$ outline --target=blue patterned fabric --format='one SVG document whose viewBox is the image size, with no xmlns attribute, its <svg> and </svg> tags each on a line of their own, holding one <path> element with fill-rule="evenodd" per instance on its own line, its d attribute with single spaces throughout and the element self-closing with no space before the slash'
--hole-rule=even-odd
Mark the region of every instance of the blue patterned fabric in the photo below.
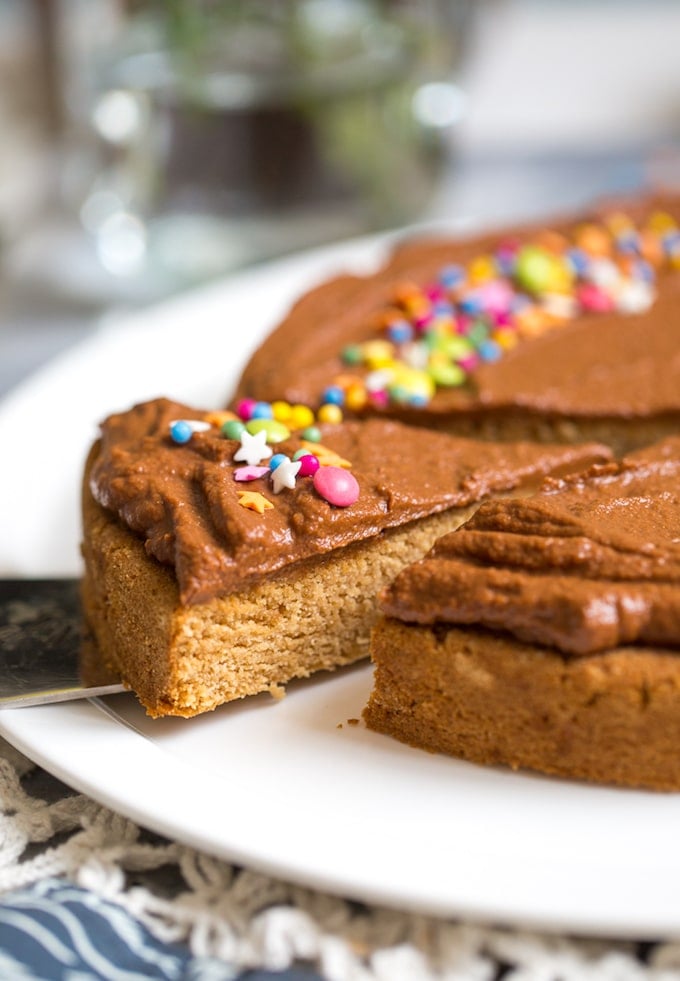
<svg viewBox="0 0 680 981">
<path fill-rule="evenodd" d="M 240 974 L 227 964 L 214 959 L 193 957 L 185 945 L 161 943 L 138 921 L 121 908 L 91 893 L 57 879 L 47 879 L 30 888 L 8 894 L 0 900 L 0 978 L 15 981 L 113 981 L 147 981 L 155 978 L 170 981 L 266 981 L 322 981 L 317 974 L 305 969 L 276 972 L 253 970 Z"/>
</svg>

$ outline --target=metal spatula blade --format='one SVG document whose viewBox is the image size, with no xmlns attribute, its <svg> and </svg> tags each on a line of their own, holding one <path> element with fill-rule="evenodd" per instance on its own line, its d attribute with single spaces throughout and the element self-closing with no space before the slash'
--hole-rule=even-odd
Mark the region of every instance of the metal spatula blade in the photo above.
<svg viewBox="0 0 680 981">
<path fill-rule="evenodd" d="M 22 707 L 116 693 L 124 690 L 122 685 L 101 671 L 97 672 L 88 664 L 85 671 L 82 620 L 77 579 L 0 579 L 0 708 Z"/>
</svg>

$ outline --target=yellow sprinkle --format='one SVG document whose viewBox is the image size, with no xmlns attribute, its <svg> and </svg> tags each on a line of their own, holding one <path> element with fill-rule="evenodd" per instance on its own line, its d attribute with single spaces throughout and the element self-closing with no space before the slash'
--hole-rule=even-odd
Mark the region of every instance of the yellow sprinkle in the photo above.
<svg viewBox="0 0 680 981">
<path fill-rule="evenodd" d="M 392 363 L 394 355 L 394 347 L 390 342 L 383 340 L 373 340 L 365 343 L 362 347 L 362 354 L 365 362 L 371 370 L 387 366 Z"/>
<path fill-rule="evenodd" d="M 497 274 L 497 269 L 495 261 L 493 257 L 489 255 L 482 255 L 472 260 L 468 269 L 468 276 L 471 283 L 476 284 L 486 282 L 495 278 Z"/>
<path fill-rule="evenodd" d="M 275 506 L 260 493 L 246 490 L 238 490 L 239 499 L 238 503 L 243 507 L 254 511 L 262 515 L 266 509 L 271 509 Z"/>
<path fill-rule="evenodd" d="M 663 234 L 667 232 L 675 230 L 677 226 L 675 219 L 668 213 L 661 211 L 656 211 L 650 215 L 647 225 L 650 230 L 659 234 Z"/>
<path fill-rule="evenodd" d="M 296 404 L 291 407 L 291 414 L 289 420 L 290 429 L 302 429 L 314 424 L 314 413 L 309 407 L 301 404 Z"/>
<path fill-rule="evenodd" d="M 322 423 L 337 424 L 342 422 L 343 416 L 342 409 L 338 405 L 331 403 L 326 403 L 320 407 L 317 413 L 317 420 Z"/>
<path fill-rule="evenodd" d="M 512 329 L 500 329 L 492 333 L 491 338 L 504 350 L 509 350 L 513 348 L 517 345 L 519 339 L 516 331 Z"/>
<path fill-rule="evenodd" d="M 291 421 L 292 408 L 287 401 L 279 400 L 272 402 L 272 410 L 274 419 L 285 424 Z"/>
<path fill-rule="evenodd" d="M 238 416 L 234 413 L 230 411 L 212 411 L 205 414 L 205 421 L 216 428 L 221 429 L 222 425 L 228 421 L 237 420 Z"/>
<path fill-rule="evenodd" d="M 332 450 L 318 443 L 301 440 L 301 448 L 308 451 L 317 457 L 321 466 L 334 466 L 347 469 L 351 469 L 352 465 L 350 461 L 345 460 Z"/>
<path fill-rule="evenodd" d="M 615 212 L 605 217 L 604 222 L 612 235 L 616 237 L 628 231 L 634 230 L 634 224 L 631 218 L 623 212 Z"/>
</svg>

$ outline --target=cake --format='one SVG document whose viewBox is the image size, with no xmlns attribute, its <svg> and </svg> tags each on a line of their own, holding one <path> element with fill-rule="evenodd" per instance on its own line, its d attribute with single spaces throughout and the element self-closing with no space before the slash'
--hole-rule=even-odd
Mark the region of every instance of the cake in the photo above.
<svg viewBox="0 0 680 981">
<path fill-rule="evenodd" d="M 533 497 L 486 501 L 462 528 L 441 538 L 427 555 L 401 572 L 380 596 L 383 617 L 373 632 L 374 687 L 364 713 L 368 727 L 409 744 L 483 764 L 528 768 L 570 778 L 662 790 L 680 790 L 680 436 L 580 474 L 550 481 Z"/>
<path fill-rule="evenodd" d="M 240 378 L 236 397 L 341 406 L 346 415 L 392 417 L 408 423 L 488 439 L 573 442 L 591 440 L 607 442 L 619 455 L 677 432 L 680 417 L 680 196 L 665 192 L 600 204 L 586 213 L 556 221 L 456 238 L 420 237 L 399 245 L 382 268 L 368 276 L 341 275 L 307 292 L 254 354 Z"/>
<path fill-rule="evenodd" d="M 289 680 L 346 664 L 368 655 L 369 632 L 377 615 L 375 596 L 407 564 L 422 556 L 440 536 L 457 527 L 482 501 L 496 495 L 532 490 L 546 474 L 572 471 L 611 456 L 605 447 L 594 445 L 574 447 L 483 443 L 385 420 L 348 421 L 292 431 L 262 408 L 246 422 L 229 414 L 202 411 L 159 398 L 108 417 L 87 461 L 83 490 L 83 603 L 86 621 L 102 661 L 134 691 L 150 715 L 193 716 L 230 700 L 265 691 L 279 696 Z"/>
</svg>

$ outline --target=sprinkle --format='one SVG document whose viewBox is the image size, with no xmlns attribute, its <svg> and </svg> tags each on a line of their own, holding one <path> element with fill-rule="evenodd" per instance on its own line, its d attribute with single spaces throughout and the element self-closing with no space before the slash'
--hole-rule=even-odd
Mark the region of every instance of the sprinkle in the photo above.
<svg viewBox="0 0 680 981">
<path fill-rule="evenodd" d="M 177 420 L 169 423 L 169 430 L 171 438 L 175 443 L 182 444 L 187 443 L 191 438 L 193 434 L 193 430 L 188 421 L 184 420 Z"/>
<path fill-rule="evenodd" d="M 290 405 L 288 402 L 281 400 L 277 400 L 272 403 L 273 418 L 277 421 L 286 424 L 290 421 L 292 410 Z"/>
<path fill-rule="evenodd" d="M 272 451 L 270 447 L 266 445 L 266 432 L 263 430 L 254 434 L 250 434 L 246 429 L 240 434 L 241 445 L 234 455 L 234 461 L 239 462 L 243 462 L 249 465 L 254 465 L 259 464 L 262 460 L 267 459 L 272 456 Z"/>
<path fill-rule="evenodd" d="M 275 470 L 280 464 L 289 459 L 287 455 L 283 453 L 277 453 L 272 456 L 270 460 L 268 469 L 271 471 Z"/>
<path fill-rule="evenodd" d="M 321 439 L 321 430 L 316 426 L 309 426 L 302 430 L 301 436 L 303 440 L 309 443 L 319 443 Z M 304 441 L 302 445 L 305 445 Z"/>
<path fill-rule="evenodd" d="M 314 487 L 318 494 L 330 504 L 341 507 L 348 507 L 356 502 L 360 492 L 358 483 L 354 475 L 344 469 L 333 466 L 321 466 L 316 472 L 313 479 Z"/>
<path fill-rule="evenodd" d="M 240 439 L 241 435 L 245 429 L 245 424 L 239 420 L 229 420 L 223 424 L 221 428 L 222 435 L 230 439 Z"/>
<path fill-rule="evenodd" d="M 236 412 L 240 419 L 247 422 L 252 416 L 252 412 L 257 402 L 251 398 L 246 398 L 239 401 L 236 407 Z"/>
<path fill-rule="evenodd" d="M 290 426 L 292 430 L 303 429 L 312 425 L 314 421 L 314 413 L 307 405 L 297 404 L 291 407 Z"/>
<path fill-rule="evenodd" d="M 250 481 L 260 478 L 269 473 L 269 467 L 265 466 L 245 466 L 236 469 L 234 472 L 234 479 L 239 482 Z"/>
<path fill-rule="evenodd" d="M 251 435 L 263 431 L 266 435 L 266 442 L 270 444 L 275 443 L 282 442 L 290 436 L 290 430 L 282 423 L 270 418 L 252 418 L 246 425 L 247 430 Z"/>
<path fill-rule="evenodd" d="M 322 403 L 332 404 L 337 406 L 341 406 L 344 404 L 345 394 L 342 388 L 338 385 L 330 386 L 325 389 L 322 395 Z"/>
<path fill-rule="evenodd" d="M 348 365 L 357 365 L 362 363 L 363 359 L 362 348 L 358 345 L 348 345 L 343 349 L 341 357 L 344 363 Z"/>
<path fill-rule="evenodd" d="M 228 411 L 222 411 L 219 410 L 206 413 L 205 419 L 211 426 L 221 430 L 226 423 L 237 419 L 236 415 L 232 412 Z"/>
<path fill-rule="evenodd" d="M 299 473 L 300 476 L 313 476 L 320 467 L 320 463 L 318 457 L 301 449 L 295 455 L 294 459 L 299 460 L 301 465 Z"/>
<path fill-rule="evenodd" d="M 440 283 L 446 288 L 451 289 L 461 285 L 465 279 L 465 274 L 463 268 L 458 265 L 451 265 L 446 267 L 440 272 L 439 279 Z"/>
<path fill-rule="evenodd" d="M 290 460 L 286 456 L 271 473 L 273 490 L 275 494 L 279 493 L 285 488 L 290 489 L 294 489 L 296 481 L 296 477 L 301 468 L 301 462 Z"/>
<path fill-rule="evenodd" d="M 257 402 L 252 408 L 250 415 L 250 420 L 268 420 L 273 419 L 273 412 L 271 404 L 264 402 Z"/>
<path fill-rule="evenodd" d="M 243 490 L 238 490 L 239 499 L 238 502 L 242 507 L 252 510 L 262 515 L 265 510 L 275 507 L 268 499 L 258 492 Z"/>
<path fill-rule="evenodd" d="M 321 406 L 316 414 L 319 422 L 331 424 L 338 424 L 342 422 L 343 416 L 342 410 L 339 405 L 331 403 L 326 403 Z"/>
<path fill-rule="evenodd" d="M 302 440 L 302 448 L 310 452 L 317 457 L 321 466 L 333 466 L 348 469 L 352 466 L 351 462 L 346 460 L 334 451 L 318 443 L 308 443 Z"/>
</svg>

